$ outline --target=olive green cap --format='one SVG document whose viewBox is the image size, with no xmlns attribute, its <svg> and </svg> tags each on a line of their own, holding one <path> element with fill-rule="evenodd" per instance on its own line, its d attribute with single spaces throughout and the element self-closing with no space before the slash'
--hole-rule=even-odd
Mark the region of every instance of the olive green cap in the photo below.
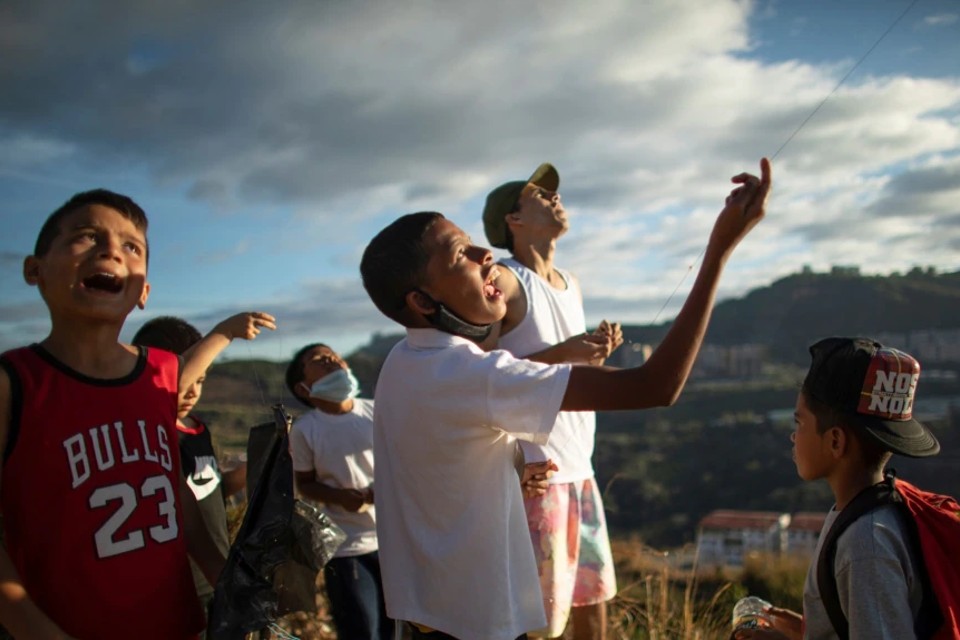
<svg viewBox="0 0 960 640">
<path fill-rule="evenodd" d="M 559 185 L 559 175 L 553 164 L 543 163 L 535 171 L 528 180 L 507 182 L 493 189 L 487 196 L 483 214 L 484 231 L 488 241 L 493 246 L 499 248 L 507 248 L 507 227 L 505 219 L 506 215 L 516 210 L 517 202 L 524 187 L 530 183 L 551 191 L 556 191 Z"/>
</svg>

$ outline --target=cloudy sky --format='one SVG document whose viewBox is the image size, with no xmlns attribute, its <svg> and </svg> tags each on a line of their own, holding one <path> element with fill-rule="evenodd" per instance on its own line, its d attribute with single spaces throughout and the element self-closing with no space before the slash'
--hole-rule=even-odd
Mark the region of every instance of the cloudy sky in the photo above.
<svg viewBox="0 0 960 640">
<path fill-rule="evenodd" d="M 331 0 L 166 2 L 5 0 L 0 10 L 0 349 L 44 338 L 49 325 L 39 294 L 21 281 L 21 264 L 46 216 L 75 192 L 101 186 L 132 195 L 150 214 L 152 295 L 147 310 L 130 316 L 124 338 L 155 314 L 181 314 L 205 330 L 234 311 L 257 308 L 276 314 L 281 329 L 253 345 L 234 346 L 229 356 L 283 359 L 307 340 L 322 340 L 347 353 L 377 331 L 396 330 L 369 302 L 358 280 L 359 255 L 373 234 L 400 214 L 425 209 L 442 211 L 485 244 L 479 216 L 487 190 L 506 180 L 525 178 L 543 160 L 556 164 L 573 229 L 559 243 L 557 262 L 580 275 L 589 321 L 662 322 L 677 310 L 732 176 L 774 154 L 775 187 L 767 219 L 742 246 L 729 266 L 721 295 L 734 297 L 805 266 L 857 265 L 870 274 L 921 266 L 956 271 L 960 242 L 960 3 L 956 0 L 785 0 L 397 1 Z"/>
</svg>

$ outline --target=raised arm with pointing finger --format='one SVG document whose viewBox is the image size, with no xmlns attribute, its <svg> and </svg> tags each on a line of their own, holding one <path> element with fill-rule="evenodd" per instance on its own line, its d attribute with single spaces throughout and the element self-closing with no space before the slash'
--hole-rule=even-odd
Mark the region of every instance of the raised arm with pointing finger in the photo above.
<svg viewBox="0 0 960 640">
<path fill-rule="evenodd" d="M 700 270 L 690 293 L 667 334 L 646 363 L 637 368 L 620 370 L 591 367 L 573 367 L 562 406 L 563 410 L 594 410 L 639 409 L 673 404 L 680 395 L 692 368 L 706 332 L 722 271 L 737 245 L 764 216 L 772 179 L 770 163 L 765 157 L 761 162 L 761 177 L 743 172 L 731 179 L 738 186 L 730 193 L 712 231 Z"/>
</svg>

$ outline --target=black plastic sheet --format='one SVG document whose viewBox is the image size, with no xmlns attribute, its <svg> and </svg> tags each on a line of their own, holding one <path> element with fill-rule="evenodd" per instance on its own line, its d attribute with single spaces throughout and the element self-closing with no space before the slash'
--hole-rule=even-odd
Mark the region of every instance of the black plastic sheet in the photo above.
<svg viewBox="0 0 960 640">
<path fill-rule="evenodd" d="M 317 573 L 345 540 L 344 532 L 313 506 L 295 499 L 292 462 L 288 447 L 288 433 L 291 420 L 281 404 L 273 406 L 274 422 L 252 427 L 248 444 L 248 491 L 248 505 L 244 518 L 215 589 L 208 622 L 208 637 L 218 640 L 241 640 L 247 633 L 268 628 L 279 616 L 296 611 L 315 611 Z"/>
</svg>

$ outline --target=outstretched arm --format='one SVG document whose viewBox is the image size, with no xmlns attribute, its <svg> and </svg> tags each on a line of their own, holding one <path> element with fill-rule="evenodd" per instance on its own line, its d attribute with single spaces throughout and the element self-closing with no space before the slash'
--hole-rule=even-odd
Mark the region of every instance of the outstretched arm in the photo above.
<svg viewBox="0 0 960 640">
<path fill-rule="evenodd" d="M 761 162 L 761 178 L 743 172 L 731 179 L 738 186 L 731 192 L 714 226 L 699 273 L 688 297 L 665 338 L 647 362 L 637 368 L 618 370 L 600 367 L 573 366 L 562 406 L 562 410 L 596 410 L 639 409 L 673 404 L 684 387 L 706 333 L 722 271 L 733 250 L 754 226 L 763 218 L 771 185 L 771 169 L 769 161 L 765 157 Z"/>
<path fill-rule="evenodd" d="M 236 338 L 254 340 L 264 327 L 273 331 L 276 327 L 275 318 L 269 314 L 262 312 L 244 312 L 230 317 L 222 321 L 209 333 L 183 354 L 184 362 L 179 381 L 179 388 L 184 389 L 204 375 L 217 356 Z"/>
<path fill-rule="evenodd" d="M 596 332 L 579 334 L 564 341 L 528 355 L 524 359 L 547 364 L 568 363 L 585 364 L 602 362 L 612 351 L 610 339 L 606 336 Z"/>
</svg>

